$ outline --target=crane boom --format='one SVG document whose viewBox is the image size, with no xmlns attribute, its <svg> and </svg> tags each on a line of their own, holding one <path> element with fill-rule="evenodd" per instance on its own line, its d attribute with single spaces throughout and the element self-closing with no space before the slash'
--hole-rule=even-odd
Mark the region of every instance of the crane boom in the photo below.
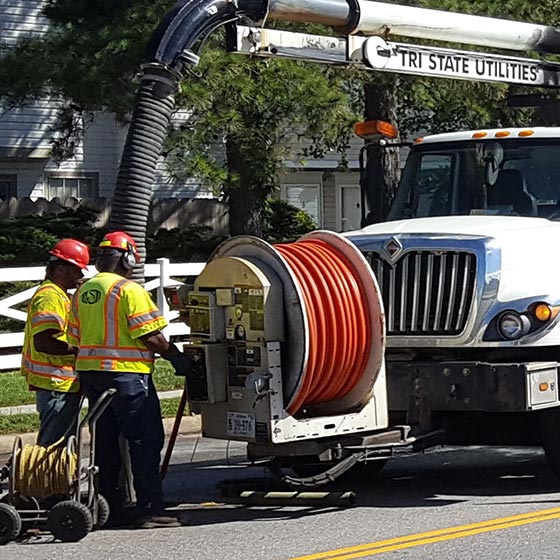
<svg viewBox="0 0 560 560">
<path fill-rule="evenodd" d="M 365 37 L 349 35 L 341 38 L 238 25 L 234 37 L 229 37 L 228 50 L 239 53 L 267 57 L 278 57 L 332 64 L 352 64 L 372 70 L 488 82 L 498 82 L 548 88 L 560 87 L 560 64 L 541 60 L 480 52 L 476 52 L 402 43 L 390 42 L 378 36 Z"/>
</svg>

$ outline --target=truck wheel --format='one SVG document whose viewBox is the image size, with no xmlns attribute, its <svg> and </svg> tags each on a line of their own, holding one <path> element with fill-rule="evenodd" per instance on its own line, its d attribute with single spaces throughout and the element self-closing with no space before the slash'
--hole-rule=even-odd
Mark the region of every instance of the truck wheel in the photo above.
<svg viewBox="0 0 560 560">
<path fill-rule="evenodd" d="M 22 526 L 22 522 L 21 517 L 16 509 L 11 505 L 4 503 L 0 503 L 0 545 L 5 544 L 15 539 L 20 534 Z"/>
<path fill-rule="evenodd" d="M 539 416 L 539 425 L 541 440 L 549 466 L 556 476 L 560 478 L 560 407 L 555 407 L 540 411 Z"/>
<path fill-rule="evenodd" d="M 64 542 L 77 542 L 86 536 L 92 529 L 93 522 L 91 513 L 85 504 L 72 500 L 66 500 L 56 504 L 54 507 L 49 510 L 47 517 L 47 527 L 54 537 Z"/>
</svg>

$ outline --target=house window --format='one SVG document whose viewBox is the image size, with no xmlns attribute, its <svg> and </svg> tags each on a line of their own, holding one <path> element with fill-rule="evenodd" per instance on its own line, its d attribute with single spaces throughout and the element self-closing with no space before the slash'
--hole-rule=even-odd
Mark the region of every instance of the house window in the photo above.
<svg viewBox="0 0 560 560">
<path fill-rule="evenodd" d="M 0 200 L 6 200 L 12 197 L 17 197 L 17 175 L 13 174 L 0 174 Z"/>
<path fill-rule="evenodd" d="M 282 188 L 283 198 L 290 204 L 307 212 L 316 224 L 320 225 L 322 219 L 320 193 L 320 185 L 314 184 L 284 184 Z"/>
<path fill-rule="evenodd" d="M 49 174 L 47 177 L 47 183 L 45 197 L 50 200 L 57 197 L 63 200 L 70 197 L 78 199 L 91 198 L 95 198 L 99 196 L 98 178 L 98 173 L 83 173 L 81 174 Z"/>
</svg>

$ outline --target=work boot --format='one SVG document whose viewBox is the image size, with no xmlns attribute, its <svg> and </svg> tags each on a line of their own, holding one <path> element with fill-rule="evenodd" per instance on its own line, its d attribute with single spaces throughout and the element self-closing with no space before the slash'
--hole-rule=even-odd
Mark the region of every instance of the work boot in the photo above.
<svg viewBox="0 0 560 560">
<path fill-rule="evenodd" d="M 155 514 L 150 513 L 138 519 L 133 528 L 140 529 L 169 528 L 180 527 L 181 523 L 178 521 L 177 517 L 169 515 L 164 512 Z"/>
<path fill-rule="evenodd" d="M 135 527 L 140 521 L 140 520 L 145 518 L 145 513 L 137 510 L 137 508 L 131 507 L 116 507 L 110 510 L 110 514 L 108 519 L 104 526 L 106 529 L 129 528 Z"/>
</svg>

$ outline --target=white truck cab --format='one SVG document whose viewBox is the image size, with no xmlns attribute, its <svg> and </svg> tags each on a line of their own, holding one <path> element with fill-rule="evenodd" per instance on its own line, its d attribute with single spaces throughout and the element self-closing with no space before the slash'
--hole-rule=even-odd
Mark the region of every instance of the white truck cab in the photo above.
<svg viewBox="0 0 560 560">
<path fill-rule="evenodd" d="M 558 361 L 560 357 L 560 262 L 554 253 L 560 242 L 560 182 L 560 128 L 514 128 L 457 132 L 419 138 L 410 151 L 388 221 L 343 234 L 360 248 L 377 276 L 385 308 L 387 331 L 386 364 L 389 408 L 393 421 L 417 425 L 418 429 L 445 428 L 450 440 L 465 443 L 537 443 L 540 431 L 535 429 L 538 415 L 524 413 L 552 407 L 552 413 L 560 415 L 558 385 Z"/>
</svg>

